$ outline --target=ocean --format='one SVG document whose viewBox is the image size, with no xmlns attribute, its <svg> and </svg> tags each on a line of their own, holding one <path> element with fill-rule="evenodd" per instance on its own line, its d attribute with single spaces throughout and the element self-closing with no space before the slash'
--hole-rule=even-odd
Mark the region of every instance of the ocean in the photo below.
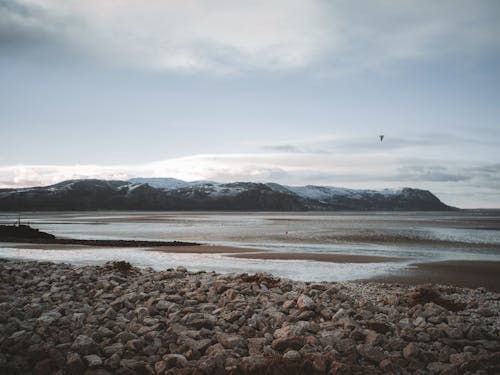
<svg viewBox="0 0 500 375">
<path fill-rule="evenodd" d="M 137 248 L 41 248 L 31 245 L 0 243 L 0 257 L 85 264 L 97 264 L 112 260 L 126 260 L 137 266 L 163 269 L 184 266 L 193 271 L 240 272 L 268 272 L 277 276 L 307 281 L 340 281 L 362 279 L 402 270 L 414 263 L 450 260 L 500 260 L 500 211 L 408 212 L 182 212 L 145 212 L 101 211 L 97 212 L 41 212 L 21 213 L 22 222 L 60 237 L 84 239 L 131 239 L 138 240 L 191 241 L 214 245 L 232 246 L 281 252 L 362 255 L 404 258 L 399 262 L 363 263 L 336 263 L 290 260 L 268 260 L 232 258 L 221 254 L 173 254 Z M 5 212 L 0 214 L 0 224 L 14 223 L 19 215 Z"/>
</svg>

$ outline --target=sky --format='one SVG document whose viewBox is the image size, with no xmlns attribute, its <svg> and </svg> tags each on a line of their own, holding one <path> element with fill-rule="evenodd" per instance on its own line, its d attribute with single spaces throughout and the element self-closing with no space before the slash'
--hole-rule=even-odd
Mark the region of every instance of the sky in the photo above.
<svg viewBox="0 0 500 375">
<path fill-rule="evenodd" d="M 321 185 L 371 189 L 412 187 L 430 190 L 447 204 L 465 208 L 500 208 L 500 2 L 495 0 L 365 0 L 146 0 L 0 0 L 0 187 L 7 188 L 46 185 L 73 178 L 127 179 L 134 177 L 171 177 L 188 180 L 276 182 L 291 185 Z"/>
</svg>

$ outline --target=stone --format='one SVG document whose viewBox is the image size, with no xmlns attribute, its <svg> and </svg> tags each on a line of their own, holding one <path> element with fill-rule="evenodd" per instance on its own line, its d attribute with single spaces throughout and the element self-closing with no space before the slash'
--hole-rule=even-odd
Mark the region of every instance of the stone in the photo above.
<svg viewBox="0 0 500 375">
<path fill-rule="evenodd" d="M 346 310 L 343 308 L 341 308 L 333 315 L 332 320 L 337 320 L 346 315 Z"/>
<path fill-rule="evenodd" d="M 386 358 L 386 356 L 382 350 L 379 347 L 366 344 L 361 344 L 356 347 L 356 348 L 359 354 L 364 358 L 376 364 L 380 363 L 380 362 Z"/>
<path fill-rule="evenodd" d="M 330 372 L 329 370 L 328 375 L 350 375 L 353 373 L 349 367 L 345 364 L 341 362 L 335 361 L 333 361 L 330 367 Z"/>
<path fill-rule="evenodd" d="M 304 337 L 300 336 L 291 336 L 289 337 L 285 337 L 276 339 L 272 341 L 272 348 L 278 351 L 282 352 L 288 349 L 290 349 L 299 350 L 304 344 Z"/>
<path fill-rule="evenodd" d="M 242 336 L 236 335 L 231 335 L 225 334 L 219 333 L 221 334 L 217 334 L 217 340 L 227 349 L 234 349 L 238 347 L 244 347 L 246 343 L 246 341 Z"/>
<path fill-rule="evenodd" d="M 104 361 L 104 365 L 109 368 L 113 370 L 116 370 L 118 367 L 119 369 L 121 359 L 119 355 L 116 353 L 114 353 L 108 358 Z"/>
<path fill-rule="evenodd" d="M 452 364 L 439 362 L 432 362 L 427 365 L 427 369 L 430 373 L 435 374 L 440 374 L 451 369 L 453 366 Z"/>
<path fill-rule="evenodd" d="M 249 353 L 251 356 L 256 355 L 261 355 L 263 352 L 263 348 L 266 342 L 265 338 L 258 337 L 256 338 L 250 338 L 247 340 L 248 344 L 248 349 Z"/>
<path fill-rule="evenodd" d="M 93 354 L 85 356 L 84 357 L 85 362 L 89 368 L 93 369 L 101 366 L 103 362 L 101 358 L 97 355 Z"/>
<path fill-rule="evenodd" d="M 124 346 L 122 343 L 118 342 L 111 345 L 103 347 L 103 352 L 106 356 L 110 356 L 116 353 L 120 355 L 122 353 Z"/>
<path fill-rule="evenodd" d="M 85 369 L 85 365 L 79 354 L 73 352 L 69 352 L 66 357 L 66 367 L 69 373 L 72 374 L 79 375 L 84 373 Z"/>
<path fill-rule="evenodd" d="M 473 354 L 469 352 L 465 352 L 461 353 L 451 354 L 449 357 L 449 362 L 453 364 L 461 364 L 469 361 L 473 359 Z"/>
<path fill-rule="evenodd" d="M 173 367 L 178 368 L 182 368 L 187 366 L 188 362 L 186 358 L 183 355 L 179 354 L 167 354 L 162 357 L 162 359 L 165 363 L 167 368 L 171 368 Z"/>
<path fill-rule="evenodd" d="M 298 297 L 297 302 L 297 307 L 302 310 L 306 309 L 310 309 L 314 307 L 315 305 L 314 301 L 308 296 L 304 294 L 302 294 Z"/>
<path fill-rule="evenodd" d="M 301 355 L 298 351 L 294 350 L 289 350 L 283 355 L 283 359 L 287 360 L 288 361 L 298 361 L 301 359 Z"/>
<path fill-rule="evenodd" d="M 403 355 L 405 359 L 410 360 L 417 360 L 421 352 L 419 348 L 414 344 L 416 343 L 410 342 L 403 350 Z"/>
<path fill-rule="evenodd" d="M 98 346 L 94 340 L 90 337 L 83 335 L 79 335 L 74 341 L 71 347 L 72 350 L 82 355 L 96 354 L 99 350 Z"/>
<path fill-rule="evenodd" d="M 266 357 L 262 356 L 251 356 L 249 357 L 243 357 L 240 362 L 238 367 L 243 374 L 252 374 L 265 373 L 268 367 L 269 361 Z"/>
<path fill-rule="evenodd" d="M 381 345 L 384 341 L 384 336 L 383 336 L 376 332 L 372 330 L 365 330 L 364 332 L 365 338 L 364 336 L 365 344 L 372 345 Z"/>
<path fill-rule="evenodd" d="M 42 314 L 37 320 L 41 324 L 46 326 L 50 325 L 54 322 L 60 318 L 61 318 L 62 314 L 57 311 L 50 311 Z"/>
<path fill-rule="evenodd" d="M 140 307 L 136 309 L 135 312 L 138 321 L 141 322 L 149 315 L 149 310 L 145 307 Z"/>
<path fill-rule="evenodd" d="M 367 320 L 365 324 L 367 328 L 374 331 L 378 333 L 384 334 L 390 331 L 390 327 L 386 322 L 374 320 Z"/>
</svg>

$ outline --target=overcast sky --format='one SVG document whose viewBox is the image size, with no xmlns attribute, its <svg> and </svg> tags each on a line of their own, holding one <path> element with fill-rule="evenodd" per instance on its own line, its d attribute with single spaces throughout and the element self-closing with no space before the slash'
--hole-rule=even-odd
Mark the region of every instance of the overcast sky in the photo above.
<svg viewBox="0 0 500 375">
<path fill-rule="evenodd" d="M 0 187 L 19 187 L 49 184 L 72 178 L 174 177 L 186 180 L 247 181 L 270 181 L 293 185 L 315 184 L 354 188 L 418 187 L 431 190 L 446 203 L 462 207 L 500 207 L 500 1 L 494 0 L 400 0 L 335 1 L 323 0 L 73 0 L 0 0 Z M 386 134 L 382 143 L 377 137 Z"/>
</svg>

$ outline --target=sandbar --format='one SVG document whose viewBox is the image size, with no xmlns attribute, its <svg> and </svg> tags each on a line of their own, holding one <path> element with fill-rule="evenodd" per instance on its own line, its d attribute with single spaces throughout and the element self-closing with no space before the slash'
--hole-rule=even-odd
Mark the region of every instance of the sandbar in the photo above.
<svg viewBox="0 0 500 375">
<path fill-rule="evenodd" d="M 210 254 L 220 254 L 257 252 L 261 253 L 267 252 L 267 250 L 244 248 L 229 246 L 207 245 L 198 245 L 194 246 L 174 246 L 156 247 L 146 249 L 152 251 L 158 251 L 168 253 L 187 253 Z"/>
<path fill-rule="evenodd" d="M 271 252 L 264 253 L 248 253 L 229 255 L 229 257 L 250 259 L 269 260 L 301 260 L 325 262 L 340 263 L 373 263 L 396 262 L 404 261 L 407 259 L 400 258 L 376 256 L 355 255 L 345 254 L 325 254 L 311 253 Z"/>
<path fill-rule="evenodd" d="M 373 281 L 411 285 L 430 283 L 435 284 L 441 284 L 472 288 L 483 287 L 496 292 L 500 292 L 500 261 L 477 261 L 455 260 L 429 263 L 424 263 L 412 264 L 410 268 L 402 270 L 398 273 L 374 277 L 367 281 Z"/>
</svg>

